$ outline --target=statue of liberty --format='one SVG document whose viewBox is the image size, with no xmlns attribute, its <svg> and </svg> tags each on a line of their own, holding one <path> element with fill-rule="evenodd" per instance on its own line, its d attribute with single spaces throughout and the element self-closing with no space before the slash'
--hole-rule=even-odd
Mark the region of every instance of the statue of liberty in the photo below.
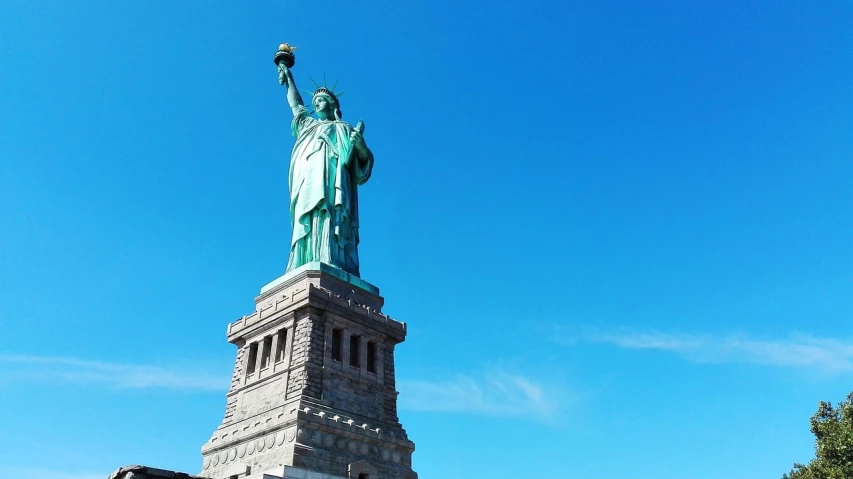
<svg viewBox="0 0 853 479">
<path fill-rule="evenodd" d="M 374 159 L 363 138 L 363 123 L 359 122 L 355 128 L 343 121 L 338 97 L 330 87 L 320 86 L 313 92 L 311 105 L 317 118 L 312 117 L 304 104 L 289 68 L 293 63 L 292 48 L 283 44 L 276 59 L 279 69 L 279 83 L 287 87 L 287 99 L 293 113 L 292 133 L 296 138 L 291 154 L 288 178 L 292 235 L 286 273 L 309 262 L 323 262 L 360 277 L 358 252 L 359 232 L 357 186 L 366 183 L 371 175 Z M 288 53 L 290 61 L 279 61 L 280 52 Z"/>
</svg>

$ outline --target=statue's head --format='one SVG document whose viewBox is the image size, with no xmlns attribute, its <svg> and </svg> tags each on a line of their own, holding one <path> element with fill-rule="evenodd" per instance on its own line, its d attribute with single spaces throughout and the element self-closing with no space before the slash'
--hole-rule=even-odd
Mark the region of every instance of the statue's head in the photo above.
<svg viewBox="0 0 853 479">
<path fill-rule="evenodd" d="M 320 87 L 313 95 L 312 102 L 315 112 L 320 119 L 327 120 L 341 120 L 342 114 L 339 101 L 334 92 L 324 87 Z"/>
</svg>

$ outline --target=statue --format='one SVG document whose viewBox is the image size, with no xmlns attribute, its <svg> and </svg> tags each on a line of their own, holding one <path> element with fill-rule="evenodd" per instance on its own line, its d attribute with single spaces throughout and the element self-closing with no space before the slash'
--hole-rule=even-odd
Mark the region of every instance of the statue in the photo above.
<svg viewBox="0 0 853 479">
<path fill-rule="evenodd" d="M 290 68 L 296 63 L 292 52 L 297 48 L 282 43 L 274 59 L 279 69 L 279 83 L 287 87 L 287 99 L 293 114 L 292 133 L 296 138 L 291 154 L 288 178 L 292 235 L 286 273 L 309 262 L 323 262 L 360 277 L 358 253 L 359 233 L 357 186 L 366 183 L 371 175 L 374 159 L 363 138 L 364 125 L 361 121 L 354 127 L 343 121 L 338 96 L 332 89 L 320 85 L 312 95 L 312 104 L 316 118 L 310 115 L 296 86 Z"/>
</svg>

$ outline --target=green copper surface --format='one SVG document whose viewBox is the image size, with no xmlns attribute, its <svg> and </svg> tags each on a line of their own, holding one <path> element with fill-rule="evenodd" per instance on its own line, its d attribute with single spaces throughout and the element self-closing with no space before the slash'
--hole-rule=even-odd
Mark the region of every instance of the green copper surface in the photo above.
<svg viewBox="0 0 853 479">
<path fill-rule="evenodd" d="M 312 104 L 316 118 L 312 116 L 304 105 L 289 68 L 283 63 L 279 63 L 279 82 L 287 87 L 287 98 L 293 114 L 291 130 L 296 139 L 291 152 L 288 180 L 290 199 L 290 219 L 293 233 L 290 244 L 290 254 L 286 271 L 290 272 L 305 264 L 319 262 L 335 266 L 357 278 L 360 274 L 357 247 L 359 242 L 358 187 L 369 180 L 375 159 L 363 140 L 363 123 L 359 122 L 355 128 L 343 121 L 338 97 L 333 90 L 321 85 L 313 95 Z"/>
<path fill-rule="evenodd" d="M 261 295 L 277 286 L 286 282 L 290 279 L 295 277 L 304 271 L 321 271 L 332 275 L 357 287 L 376 295 L 379 295 L 379 288 L 372 284 L 358 277 L 348 273 L 336 267 L 326 264 L 318 262 L 310 262 L 295 268 L 269 283 L 261 288 L 260 293 Z"/>
</svg>

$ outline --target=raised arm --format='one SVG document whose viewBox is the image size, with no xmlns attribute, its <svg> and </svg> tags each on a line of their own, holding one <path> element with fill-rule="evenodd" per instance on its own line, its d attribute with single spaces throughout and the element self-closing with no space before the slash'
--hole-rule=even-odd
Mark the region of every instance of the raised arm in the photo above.
<svg viewBox="0 0 853 479">
<path fill-rule="evenodd" d="M 279 82 L 287 87 L 287 100 L 295 116 L 298 112 L 299 108 L 303 106 L 303 101 L 297 87 L 296 87 L 291 71 L 285 66 L 281 64 L 279 66 Z"/>
</svg>

